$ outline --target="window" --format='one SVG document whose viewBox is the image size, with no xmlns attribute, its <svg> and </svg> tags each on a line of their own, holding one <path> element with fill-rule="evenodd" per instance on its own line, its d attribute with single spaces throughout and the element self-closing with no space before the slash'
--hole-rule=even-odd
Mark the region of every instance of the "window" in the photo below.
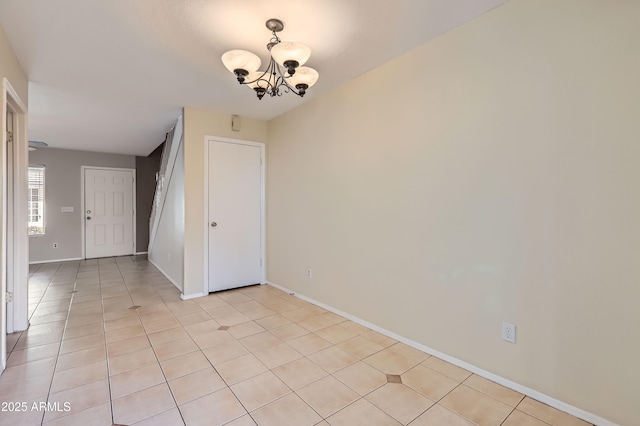
<svg viewBox="0 0 640 426">
<path fill-rule="evenodd" d="M 44 235 L 44 206 L 45 174 L 45 166 L 30 166 L 28 169 L 28 235 Z"/>
</svg>

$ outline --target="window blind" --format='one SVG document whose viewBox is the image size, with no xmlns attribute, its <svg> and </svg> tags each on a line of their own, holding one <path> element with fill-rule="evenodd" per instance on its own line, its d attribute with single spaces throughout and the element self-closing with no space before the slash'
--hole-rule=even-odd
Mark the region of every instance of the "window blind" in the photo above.
<svg viewBox="0 0 640 426">
<path fill-rule="evenodd" d="M 28 235 L 44 235 L 44 222 L 45 168 L 44 166 L 29 166 L 28 171 Z"/>
</svg>

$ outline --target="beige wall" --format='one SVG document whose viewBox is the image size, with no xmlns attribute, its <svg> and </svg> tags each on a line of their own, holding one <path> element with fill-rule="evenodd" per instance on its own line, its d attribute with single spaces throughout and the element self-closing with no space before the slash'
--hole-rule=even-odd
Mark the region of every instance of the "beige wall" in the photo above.
<svg viewBox="0 0 640 426">
<path fill-rule="evenodd" d="M 17 93 L 23 103 L 27 106 L 28 100 L 28 82 L 27 77 L 18 61 L 2 27 L 0 27 L 0 82 L 3 78 L 7 78 L 14 89 Z"/>
<path fill-rule="evenodd" d="M 0 138 L 2 145 L 0 152 L 0 162 L 3 166 L 0 175 L 0 223 L 7 224 L 4 214 L 5 209 L 13 209 L 14 224 L 0 226 L 0 269 L 2 273 L 0 282 L 0 336 L 4 336 L 7 331 L 11 332 L 26 329 L 28 325 L 28 297 L 27 290 L 28 268 L 27 262 L 28 243 L 26 232 L 20 234 L 19 229 L 26 230 L 27 209 L 26 202 L 27 156 L 27 134 L 28 80 L 10 44 L 2 27 L 0 27 L 0 82 L 2 94 L 0 100 Z M 7 106 L 4 102 L 9 102 L 18 114 L 15 118 L 13 152 L 13 158 L 8 158 L 5 143 Z M 6 165 L 10 161 L 14 166 L 14 181 L 13 186 L 15 203 L 3 205 L 5 198 L 4 189 L 6 185 L 5 178 L 7 174 Z M 0 371 L 5 367 L 5 339 L 0 338 Z M 6 311 L 5 294 L 8 290 L 13 292 L 14 300 L 11 310 Z M 5 226 L 14 226 L 13 236 L 9 233 L 5 234 Z M 13 247 L 12 254 L 6 250 L 8 244 Z M 8 328 L 6 318 L 13 317 Z M 8 84 L 5 88 L 5 78 Z M 10 92 L 15 91 L 15 96 Z"/>
<path fill-rule="evenodd" d="M 184 265 L 184 287 L 183 292 L 186 297 L 203 293 L 205 284 L 204 269 L 204 251 L 206 240 L 204 209 L 204 183 L 206 179 L 204 171 L 204 146 L 205 136 L 213 136 L 257 142 L 266 142 L 267 136 L 267 122 L 260 120 L 256 120 L 242 117 L 241 124 L 241 130 L 237 132 L 231 130 L 231 116 L 223 114 L 190 108 L 184 108 L 184 118 L 185 212 Z"/>
<path fill-rule="evenodd" d="M 619 0 L 515 0 L 269 123 L 267 165 L 268 276 L 269 280 L 493 373 L 620 424 L 636 424 L 640 350 L 640 226 L 639 160 L 640 156 L 640 2 Z M 515 345 L 500 340 L 502 320 L 516 324 L 518 341 Z M 305 278 L 306 267 L 313 267 L 313 279 Z"/>
</svg>

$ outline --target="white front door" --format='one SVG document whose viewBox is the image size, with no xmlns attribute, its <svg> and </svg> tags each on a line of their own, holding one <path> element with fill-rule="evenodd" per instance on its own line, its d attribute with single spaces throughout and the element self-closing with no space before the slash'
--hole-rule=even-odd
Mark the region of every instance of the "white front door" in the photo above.
<svg viewBox="0 0 640 426">
<path fill-rule="evenodd" d="M 262 283 L 264 276 L 262 263 L 263 231 L 263 177 L 262 160 L 263 144 L 257 144 L 226 142 L 209 140 L 208 147 L 208 251 L 209 291 L 216 291 L 249 285 Z"/>
<path fill-rule="evenodd" d="M 84 209 L 85 235 L 85 258 L 92 258 L 129 255 L 134 254 L 133 234 L 134 212 L 133 206 L 134 198 L 134 175 L 133 170 L 94 168 L 84 168 Z"/>
</svg>

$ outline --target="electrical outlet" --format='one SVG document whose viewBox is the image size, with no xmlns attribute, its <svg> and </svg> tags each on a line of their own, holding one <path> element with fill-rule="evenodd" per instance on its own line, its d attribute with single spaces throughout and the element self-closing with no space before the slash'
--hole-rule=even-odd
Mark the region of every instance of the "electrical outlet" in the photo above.
<svg viewBox="0 0 640 426">
<path fill-rule="evenodd" d="M 312 270 L 311 268 L 307 268 L 307 270 L 306 275 L 308 279 L 311 279 L 312 277 Z"/>
<path fill-rule="evenodd" d="M 515 343 L 516 341 L 516 326 L 512 324 L 504 322 L 502 324 L 502 339 L 506 341 L 511 343 Z"/>
<path fill-rule="evenodd" d="M 58 243 L 53 243 L 53 248 L 58 248 Z"/>
</svg>

